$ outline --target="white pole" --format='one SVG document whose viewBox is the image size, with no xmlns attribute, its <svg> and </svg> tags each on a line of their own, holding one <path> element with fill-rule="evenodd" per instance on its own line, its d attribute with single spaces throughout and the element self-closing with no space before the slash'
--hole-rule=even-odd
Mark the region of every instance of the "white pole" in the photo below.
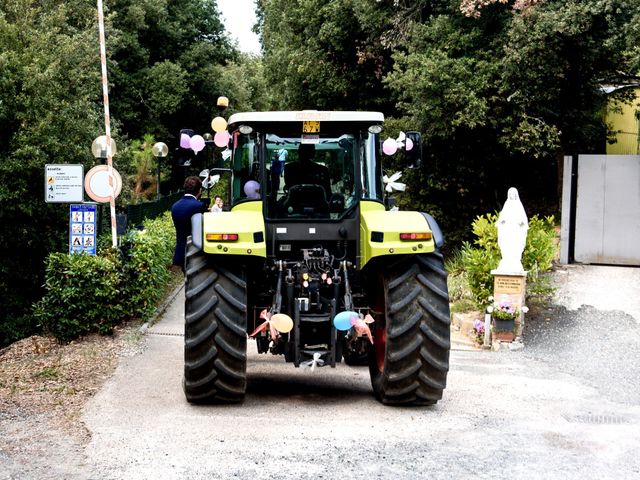
<svg viewBox="0 0 640 480">
<path fill-rule="evenodd" d="M 110 121 L 108 93 L 108 83 L 106 57 L 106 47 L 104 23 L 103 4 L 102 0 L 97 0 L 101 63 L 103 95 L 105 126 L 105 131 L 107 150 L 108 179 L 110 190 L 110 208 L 112 239 L 112 246 L 117 247 L 117 232 L 115 208 L 115 183 L 113 174 L 111 142 Z"/>
<path fill-rule="evenodd" d="M 483 346 L 487 348 L 491 347 L 491 313 L 490 313 L 486 310 L 485 309 L 484 324 L 484 341 Z"/>
</svg>

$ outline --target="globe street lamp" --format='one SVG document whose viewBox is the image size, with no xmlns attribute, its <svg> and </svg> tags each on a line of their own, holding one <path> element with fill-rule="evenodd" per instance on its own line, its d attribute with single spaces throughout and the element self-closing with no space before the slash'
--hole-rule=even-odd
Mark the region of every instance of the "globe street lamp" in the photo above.
<svg viewBox="0 0 640 480">
<path fill-rule="evenodd" d="M 109 157 L 109 152 L 112 158 L 117 152 L 116 142 L 111 138 L 110 141 L 110 153 L 107 144 L 106 136 L 102 135 L 94 139 L 92 143 L 91 148 L 92 153 L 96 159 L 105 160 Z"/>
<path fill-rule="evenodd" d="M 166 144 L 162 142 L 158 142 L 152 146 L 152 152 L 156 159 L 157 169 L 157 199 L 161 198 L 160 197 L 160 185 L 161 165 L 160 161 L 168 155 L 168 148 Z"/>
</svg>

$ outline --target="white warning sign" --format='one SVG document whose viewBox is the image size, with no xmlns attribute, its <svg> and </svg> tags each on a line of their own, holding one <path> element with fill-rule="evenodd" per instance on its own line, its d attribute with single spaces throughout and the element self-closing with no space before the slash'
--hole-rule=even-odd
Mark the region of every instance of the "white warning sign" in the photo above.
<svg viewBox="0 0 640 480">
<path fill-rule="evenodd" d="M 45 202 L 50 203 L 67 203 L 84 202 L 83 192 L 84 170 L 83 165 L 59 164 L 47 164 L 45 167 Z"/>
</svg>

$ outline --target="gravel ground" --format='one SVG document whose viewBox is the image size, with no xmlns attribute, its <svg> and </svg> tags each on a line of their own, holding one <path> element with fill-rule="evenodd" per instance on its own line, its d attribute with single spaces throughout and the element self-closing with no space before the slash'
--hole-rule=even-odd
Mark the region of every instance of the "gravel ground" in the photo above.
<svg viewBox="0 0 640 480">
<path fill-rule="evenodd" d="M 558 268 L 554 273 L 554 280 L 557 290 L 554 303 L 565 307 L 569 310 L 576 310 L 582 306 L 587 305 L 603 311 L 623 311 L 633 317 L 640 324 L 640 268 L 630 267 L 585 265 L 569 265 Z"/>
<path fill-rule="evenodd" d="M 553 276 L 557 289 L 554 304 L 549 309 L 529 318 L 525 335 L 526 347 L 523 352 L 526 357 L 548 364 L 559 371 L 580 378 L 587 384 L 597 389 L 603 396 L 628 405 L 640 405 L 640 356 L 638 352 L 640 341 L 640 268 L 572 265 L 558 269 Z"/>
<path fill-rule="evenodd" d="M 95 394 L 113 374 L 120 358 L 139 355 L 144 347 L 135 325 L 117 329 L 112 337 L 93 335 L 67 345 L 61 345 L 49 338 L 36 336 L 21 340 L 0 351 L 0 479 L 83 479 L 91 476 L 83 450 L 90 438 L 90 433 L 80 419 L 87 400 Z"/>
<path fill-rule="evenodd" d="M 602 311 L 590 306 L 583 306 L 573 311 L 555 306 L 540 316 L 529 320 L 525 337 L 526 347 L 522 353 L 526 357 L 549 365 L 558 371 L 581 379 L 587 384 L 598 390 L 601 395 L 617 402 L 633 405 L 640 405 L 640 357 L 638 353 L 640 330 L 638 323 L 633 317 L 621 311 Z"/>
</svg>

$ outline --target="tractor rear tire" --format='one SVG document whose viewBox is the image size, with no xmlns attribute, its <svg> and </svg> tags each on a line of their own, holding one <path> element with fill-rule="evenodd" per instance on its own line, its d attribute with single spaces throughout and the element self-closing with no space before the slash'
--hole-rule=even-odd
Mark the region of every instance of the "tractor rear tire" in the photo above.
<svg viewBox="0 0 640 480">
<path fill-rule="evenodd" d="M 375 317 L 374 344 L 370 350 L 369 364 L 372 384 L 376 396 L 382 403 L 398 405 L 432 405 L 442 398 L 449 366 L 450 338 L 450 321 L 447 277 L 442 256 L 438 251 L 431 254 L 403 257 L 379 271 L 378 278 L 372 292 L 376 312 L 385 313 Z"/>
<path fill-rule="evenodd" d="M 238 261 L 232 262 L 225 258 L 215 259 L 196 248 L 189 239 L 187 246 L 186 259 L 184 369 L 183 389 L 187 400 L 192 403 L 234 403 L 243 401 L 246 392 L 247 308 L 247 283 L 245 277 L 245 269 Z"/>
</svg>

